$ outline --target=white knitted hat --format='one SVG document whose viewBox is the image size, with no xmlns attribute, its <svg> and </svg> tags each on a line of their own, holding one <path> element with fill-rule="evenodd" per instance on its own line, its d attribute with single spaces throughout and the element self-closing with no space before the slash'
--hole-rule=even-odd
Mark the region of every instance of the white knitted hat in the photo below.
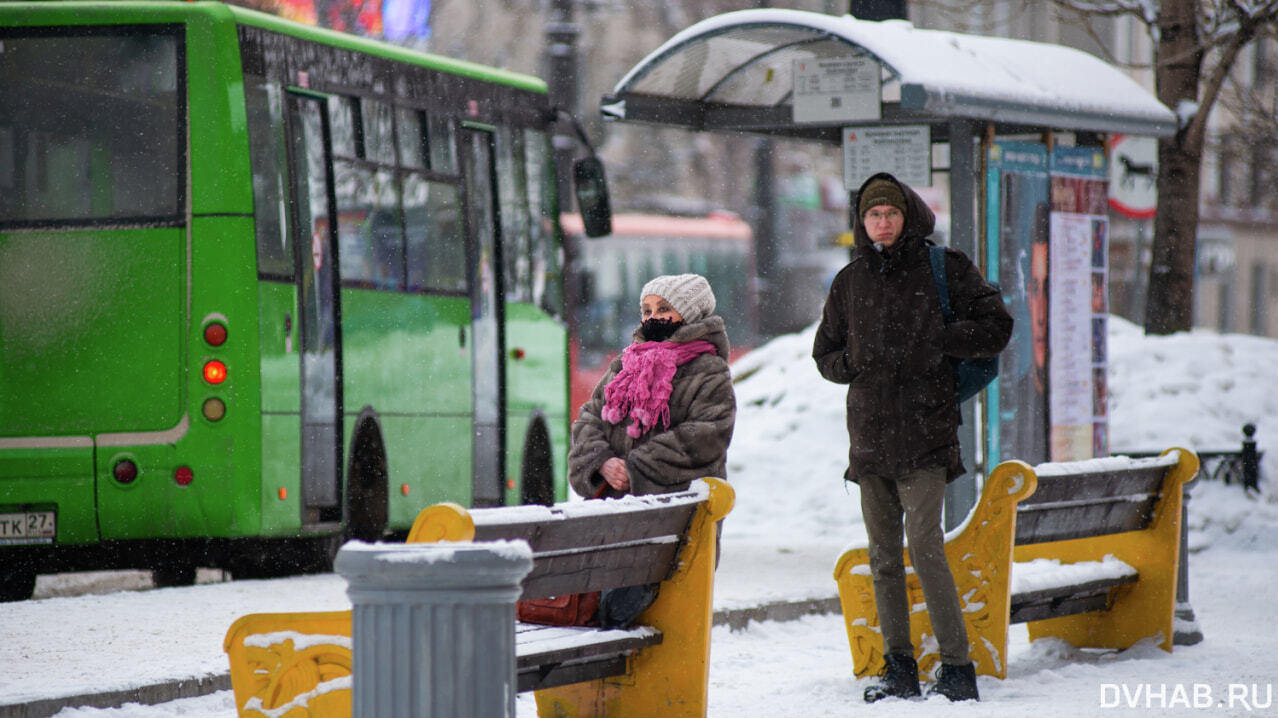
<svg viewBox="0 0 1278 718">
<path fill-rule="evenodd" d="M 645 284 L 640 294 L 640 302 L 645 296 L 654 295 L 664 298 L 681 316 L 685 323 L 694 322 L 706 317 L 714 312 L 716 301 L 709 283 L 703 276 L 695 274 L 660 275 Z"/>
</svg>

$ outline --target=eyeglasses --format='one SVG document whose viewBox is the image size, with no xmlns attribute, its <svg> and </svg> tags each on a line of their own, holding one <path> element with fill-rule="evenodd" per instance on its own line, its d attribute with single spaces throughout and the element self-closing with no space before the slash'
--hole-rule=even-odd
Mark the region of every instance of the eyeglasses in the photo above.
<svg viewBox="0 0 1278 718">
<path fill-rule="evenodd" d="M 871 210 L 866 213 L 864 218 L 866 223 L 877 222 L 888 220 L 895 220 L 903 217 L 903 213 L 899 210 L 894 208 L 886 211 Z"/>
</svg>

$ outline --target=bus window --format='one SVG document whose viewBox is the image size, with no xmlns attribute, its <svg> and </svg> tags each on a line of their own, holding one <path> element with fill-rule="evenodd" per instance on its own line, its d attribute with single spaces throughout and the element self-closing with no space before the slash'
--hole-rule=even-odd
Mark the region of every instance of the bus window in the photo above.
<svg viewBox="0 0 1278 718">
<path fill-rule="evenodd" d="M 464 292 L 466 288 L 466 270 L 465 243 L 462 235 L 460 191 L 459 186 L 449 183 L 428 181 L 413 174 L 405 178 L 403 194 L 407 243 L 408 287 L 411 291 L 452 292 Z"/>
<path fill-rule="evenodd" d="M 500 220 L 503 241 L 504 287 L 507 301 L 528 302 L 532 300 L 532 287 L 529 226 L 530 220 L 522 132 L 504 127 L 497 130 L 497 169 L 499 186 Z"/>
<path fill-rule="evenodd" d="M 395 164 L 395 153 L 392 128 L 392 111 L 390 105 L 376 100 L 364 99 L 361 103 L 361 112 L 364 148 L 363 157 L 369 161 L 390 165 Z"/>
<path fill-rule="evenodd" d="M 456 139 L 456 131 L 452 120 L 433 114 L 427 113 L 427 128 L 430 169 L 436 172 L 456 174 L 458 170 Z"/>
<path fill-rule="evenodd" d="M 564 300 L 561 281 L 563 261 L 559 238 L 555 230 L 555 207 L 556 179 L 554 173 L 546 171 L 550 165 L 549 141 L 545 133 L 530 129 L 525 131 L 524 151 L 527 180 L 528 205 L 532 214 L 529 225 L 531 257 L 532 299 L 538 306 L 555 316 L 562 317 Z"/>
<path fill-rule="evenodd" d="M 421 169 L 426 167 L 427 150 L 425 142 L 425 135 L 423 131 L 424 113 L 410 108 L 397 107 L 396 129 L 398 150 L 400 163 L 404 167 Z"/>
<path fill-rule="evenodd" d="M 255 211 L 255 227 L 257 242 L 258 271 L 260 275 L 289 280 L 293 278 L 293 256 L 291 236 L 288 231 L 286 205 L 287 187 L 285 139 L 283 132 L 283 97 L 280 85 L 268 82 L 262 77 L 245 76 L 245 96 L 250 139 L 250 153 Z"/>
<path fill-rule="evenodd" d="M 369 288 L 392 289 L 402 286 L 404 265 L 402 233 L 392 172 L 387 170 L 369 170 L 346 161 L 334 161 L 334 167 L 338 217 L 339 267 L 343 285 Z"/>
<path fill-rule="evenodd" d="M 0 178 L 0 224 L 94 221 L 178 221 L 183 213 L 184 91 L 176 68 L 182 31 L 156 25 L 144 30 L 100 28 L 63 28 L 56 33 L 24 34 L 23 27 L 0 29 Z"/>
<path fill-rule="evenodd" d="M 339 157 L 354 158 L 362 158 L 362 148 L 357 140 L 358 114 L 359 109 L 354 99 L 338 96 L 331 96 L 328 101 L 328 108 L 330 123 L 332 154 Z"/>
</svg>

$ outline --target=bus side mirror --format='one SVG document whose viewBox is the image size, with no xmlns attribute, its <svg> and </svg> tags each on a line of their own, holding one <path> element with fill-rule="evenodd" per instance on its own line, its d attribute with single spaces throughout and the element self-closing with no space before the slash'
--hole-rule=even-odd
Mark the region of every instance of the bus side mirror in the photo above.
<svg viewBox="0 0 1278 718">
<path fill-rule="evenodd" d="M 573 175 L 575 191 L 585 233 L 589 237 L 598 237 L 610 234 L 612 230 L 610 203 L 602 161 L 594 155 L 573 162 Z"/>
</svg>

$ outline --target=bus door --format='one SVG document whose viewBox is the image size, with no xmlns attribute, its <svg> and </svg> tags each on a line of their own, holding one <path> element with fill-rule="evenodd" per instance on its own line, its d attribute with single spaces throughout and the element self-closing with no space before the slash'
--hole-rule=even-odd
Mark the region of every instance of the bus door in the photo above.
<svg viewBox="0 0 1278 718">
<path fill-rule="evenodd" d="M 505 475 L 505 400 L 502 267 L 501 263 L 494 160 L 494 134 L 490 131 L 468 127 L 461 132 L 463 167 L 465 183 L 468 243 L 471 254 L 471 340 L 473 423 L 472 503 L 475 507 L 504 504 Z"/>
<path fill-rule="evenodd" d="M 298 271 L 301 391 L 301 501 L 303 523 L 341 520 L 340 461 L 341 446 L 337 348 L 338 344 L 336 245 L 335 201 L 332 185 L 329 123 L 323 98 L 291 93 L 289 103 L 293 131 L 292 160 L 294 201 Z"/>
</svg>

